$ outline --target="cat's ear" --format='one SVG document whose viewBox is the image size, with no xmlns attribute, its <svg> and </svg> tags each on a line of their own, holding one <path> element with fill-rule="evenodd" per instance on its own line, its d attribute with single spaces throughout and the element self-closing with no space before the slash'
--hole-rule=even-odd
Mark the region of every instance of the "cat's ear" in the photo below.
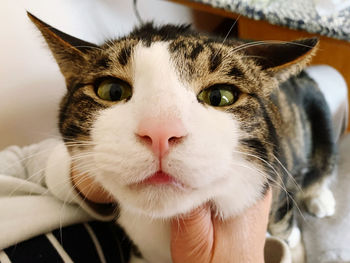
<svg viewBox="0 0 350 263">
<path fill-rule="evenodd" d="M 263 42 L 260 44 L 253 44 L 245 49 L 245 53 L 252 57 L 262 69 L 272 74 L 278 79 L 282 81 L 287 79 L 287 78 L 300 72 L 307 64 L 315 53 L 317 49 L 319 41 L 318 38 L 309 38 L 307 39 L 296 40 L 291 42 Z"/>
<path fill-rule="evenodd" d="M 86 62 L 87 54 L 90 50 L 97 47 L 96 45 L 79 39 L 62 32 L 52 27 L 39 19 L 30 13 L 28 11 L 27 14 L 30 19 L 36 26 L 40 31 L 45 39 L 64 76 L 68 79 L 74 74 L 79 74 L 79 69 Z"/>
</svg>

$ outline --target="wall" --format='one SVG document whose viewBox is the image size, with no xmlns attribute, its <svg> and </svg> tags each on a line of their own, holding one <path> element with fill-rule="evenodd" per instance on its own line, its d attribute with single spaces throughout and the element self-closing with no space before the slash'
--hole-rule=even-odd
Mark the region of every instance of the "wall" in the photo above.
<svg viewBox="0 0 350 263">
<path fill-rule="evenodd" d="M 1 4 L 0 13 L 0 142 L 0 150 L 6 146 L 14 144 L 19 145 L 26 145 L 46 138 L 58 136 L 57 128 L 57 112 L 59 100 L 65 92 L 64 79 L 60 74 L 56 64 L 39 33 L 29 21 L 24 10 L 29 11 L 51 25 L 67 33 L 91 42 L 101 43 L 103 39 L 123 35 L 132 29 L 137 22 L 132 6 L 132 0 L 21 0 L 0 0 Z M 190 11 L 184 7 L 164 1 L 156 0 L 138 0 L 139 11 L 144 20 L 153 20 L 157 23 L 173 22 L 178 23 L 187 23 L 192 21 Z"/>
</svg>

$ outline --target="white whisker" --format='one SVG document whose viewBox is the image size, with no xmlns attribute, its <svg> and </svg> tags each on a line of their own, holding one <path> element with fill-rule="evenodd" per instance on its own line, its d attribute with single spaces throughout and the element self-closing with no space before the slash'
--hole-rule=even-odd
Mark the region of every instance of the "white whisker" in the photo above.
<svg viewBox="0 0 350 263">
<path fill-rule="evenodd" d="M 212 60 L 214 60 L 219 53 L 222 49 L 223 44 L 225 43 L 227 39 L 234 27 L 237 23 L 239 19 L 241 16 L 240 14 L 235 20 L 233 24 L 231 26 L 229 30 L 225 36 L 222 42 L 220 47 L 215 54 Z"/>
<path fill-rule="evenodd" d="M 291 199 L 298 211 L 304 220 L 305 220 L 305 218 L 301 210 L 298 205 L 298 204 L 294 198 L 288 191 L 285 184 L 284 185 L 284 181 L 281 177 L 281 176 L 273 166 L 268 162 L 262 158 L 253 154 L 243 152 L 239 151 L 234 151 L 234 152 L 252 157 L 256 158 L 262 161 L 270 167 L 278 177 L 280 180 L 282 184 L 281 187 L 284 191 L 288 197 L 287 200 L 287 202 L 289 202 L 289 198 Z M 272 181 L 272 178 L 270 178 L 268 179 Z"/>
</svg>

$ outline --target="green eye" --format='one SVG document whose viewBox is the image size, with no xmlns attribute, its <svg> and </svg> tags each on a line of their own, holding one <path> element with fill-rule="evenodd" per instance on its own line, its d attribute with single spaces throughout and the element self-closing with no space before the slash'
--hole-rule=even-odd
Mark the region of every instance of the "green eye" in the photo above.
<svg viewBox="0 0 350 263">
<path fill-rule="evenodd" d="M 205 89 L 200 92 L 198 96 L 198 100 L 212 106 L 220 107 L 227 106 L 231 105 L 237 101 L 238 97 L 238 93 L 237 89 L 233 86 L 221 84 L 219 85 L 215 85 Z"/>
<path fill-rule="evenodd" d="M 120 80 L 116 79 L 109 79 L 103 81 L 98 85 L 96 93 L 101 99 L 111 101 L 119 101 L 128 99 L 131 97 L 132 93 L 131 87 L 126 83 Z"/>
</svg>

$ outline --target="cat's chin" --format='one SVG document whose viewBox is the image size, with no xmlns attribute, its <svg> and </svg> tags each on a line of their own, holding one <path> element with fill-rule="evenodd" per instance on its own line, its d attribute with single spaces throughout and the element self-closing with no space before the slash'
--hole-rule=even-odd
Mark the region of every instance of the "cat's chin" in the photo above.
<svg viewBox="0 0 350 263">
<path fill-rule="evenodd" d="M 203 204 L 208 201 L 207 197 L 196 190 L 190 189 L 178 184 L 168 184 L 166 185 L 140 185 L 134 186 L 123 192 L 123 198 L 124 202 L 120 202 L 121 208 L 133 213 L 143 215 L 155 219 L 169 219 L 186 213 Z"/>
<path fill-rule="evenodd" d="M 136 215 L 145 216 L 151 219 L 156 219 L 167 220 L 175 218 L 181 217 L 196 208 L 204 204 L 205 203 L 201 203 L 195 204 L 192 203 L 187 206 L 175 207 L 170 208 L 172 209 L 155 209 L 145 210 L 145 208 L 130 206 L 122 207 L 126 210 Z"/>
<path fill-rule="evenodd" d="M 220 180 L 204 187 L 194 188 L 172 183 L 159 185 L 153 184 L 120 187 L 117 191 L 110 191 L 118 194 L 116 197 L 120 204 L 121 209 L 126 210 L 136 215 L 141 215 L 156 219 L 168 219 L 181 216 L 206 203 L 210 202 L 214 214 L 224 219 L 241 213 L 244 209 L 252 205 L 262 197 L 263 189 L 264 185 L 262 180 L 251 184 L 243 185 L 231 180 Z"/>
</svg>

